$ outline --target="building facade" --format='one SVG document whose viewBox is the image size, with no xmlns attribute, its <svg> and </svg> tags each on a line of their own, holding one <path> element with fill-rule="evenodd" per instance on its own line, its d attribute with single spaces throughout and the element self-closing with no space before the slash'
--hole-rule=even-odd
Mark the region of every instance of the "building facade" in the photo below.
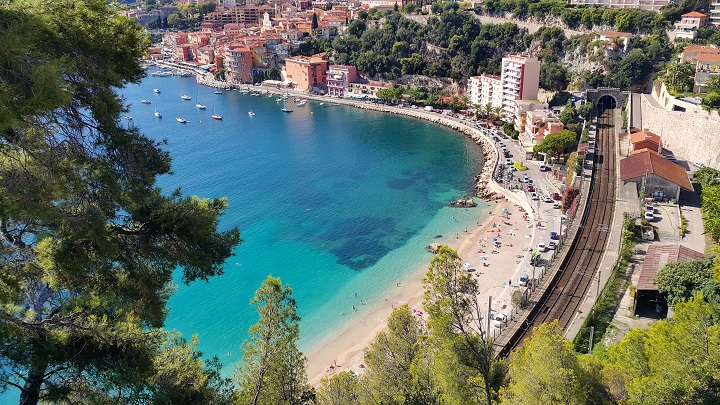
<svg viewBox="0 0 720 405">
<path fill-rule="evenodd" d="M 546 136 L 558 133 L 564 129 L 564 125 L 556 115 L 551 110 L 546 109 L 542 110 L 527 111 L 524 135 L 520 142 L 527 146 L 540 144 Z"/>
<path fill-rule="evenodd" d="M 319 87 L 324 87 L 327 82 L 327 69 L 328 63 L 323 59 L 316 57 L 295 56 L 290 58 L 285 58 L 285 68 L 286 78 L 294 83 L 296 89 L 303 91 L 310 91 L 314 88 Z"/>
<path fill-rule="evenodd" d="M 233 43 L 225 46 L 224 51 L 224 56 L 223 60 L 225 67 L 227 80 L 232 83 L 252 83 L 252 70 L 253 66 L 252 61 L 252 51 L 240 43 Z"/>
<path fill-rule="evenodd" d="M 513 100 L 533 100 L 537 99 L 539 87 L 539 83 L 540 61 L 535 57 L 520 55 L 508 55 L 502 58 L 502 72 L 501 76 L 502 88 L 502 101 L 503 115 L 511 117 L 515 115 L 513 104 Z"/>
<path fill-rule="evenodd" d="M 357 71 L 355 66 L 337 65 L 330 65 L 328 70 L 327 79 L 327 95 L 335 97 L 344 97 L 348 92 L 351 83 L 355 82 L 357 79 Z"/>
<path fill-rule="evenodd" d="M 595 6 L 599 7 L 618 8 L 622 9 L 627 8 L 646 10 L 659 11 L 662 7 L 675 2 L 671 0 L 571 0 L 570 4 L 590 7 Z"/>
<path fill-rule="evenodd" d="M 468 88 L 467 92 L 469 96 L 469 100 L 471 104 L 478 105 L 483 108 L 489 105 L 492 107 L 502 107 L 502 96 L 503 92 L 502 87 L 502 82 L 500 77 L 484 73 L 479 76 L 470 77 L 468 83 Z"/>
<path fill-rule="evenodd" d="M 708 20 L 711 25 L 720 26 L 720 0 L 711 0 L 709 8 L 709 16 Z"/>
<path fill-rule="evenodd" d="M 704 26 L 706 21 L 707 15 L 695 11 L 693 12 L 684 14 L 681 16 L 681 20 L 675 23 L 675 38 L 694 39 L 698 28 Z"/>
</svg>

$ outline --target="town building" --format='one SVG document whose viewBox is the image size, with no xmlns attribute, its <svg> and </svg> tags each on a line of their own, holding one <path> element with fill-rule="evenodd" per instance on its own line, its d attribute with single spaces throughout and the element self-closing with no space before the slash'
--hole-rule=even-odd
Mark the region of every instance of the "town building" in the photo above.
<svg viewBox="0 0 720 405">
<path fill-rule="evenodd" d="M 625 53 L 629 51 L 632 35 L 631 33 L 612 31 L 606 31 L 600 33 L 600 40 L 608 42 L 606 49 L 608 51 L 619 51 Z"/>
<path fill-rule="evenodd" d="M 589 7 L 603 7 L 625 9 L 627 8 L 632 9 L 659 11 L 663 7 L 676 1 L 671 0 L 571 0 L 570 4 Z"/>
<path fill-rule="evenodd" d="M 541 102 L 537 100 L 515 100 L 513 103 L 514 116 L 513 121 L 515 125 L 515 129 L 522 135 L 525 131 L 527 112 L 537 110 L 546 110 L 549 108 L 549 104 Z M 532 154 L 532 147 L 530 147 L 530 154 Z"/>
<path fill-rule="evenodd" d="M 384 89 L 391 89 L 393 86 L 389 83 L 378 82 L 370 81 L 365 81 L 361 82 L 350 83 L 349 86 L 348 93 L 345 97 L 354 98 L 377 98 L 377 91 Z"/>
<path fill-rule="evenodd" d="M 546 136 L 558 133 L 564 129 L 564 125 L 556 115 L 550 109 L 544 109 L 542 110 L 533 110 L 527 112 L 524 128 L 524 132 L 520 133 L 522 144 L 527 146 L 540 144 Z"/>
<path fill-rule="evenodd" d="M 630 182 L 636 183 L 638 192 L 646 196 L 661 196 L 667 199 L 673 199 L 678 202 L 680 195 L 680 190 L 683 189 L 693 192 L 693 189 L 685 169 L 681 166 L 666 159 L 660 154 L 651 150 L 647 150 L 632 155 L 620 161 L 620 176 L 622 181 L 626 184 Z"/>
<path fill-rule="evenodd" d="M 253 61 L 252 51 L 243 44 L 238 42 L 237 42 L 224 46 L 224 64 L 226 71 L 226 79 L 232 83 L 252 83 L 252 73 Z"/>
<path fill-rule="evenodd" d="M 675 38 L 694 39 L 697 32 L 697 29 L 705 25 L 707 15 L 696 11 L 695 11 L 681 15 L 681 20 L 675 23 Z"/>
<path fill-rule="evenodd" d="M 327 70 L 328 62 L 322 58 L 316 57 L 295 56 L 285 59 L 285 75 L 288 80 L 292 80 L 296 89 L 303 91 L 310 91 L 316 88 L 325 87 L 327 80 Z"/>
<path fill-rule="evenodd" d="M 683 48 L 683 52 L 681 53 L 679 58 L 681 62 L 689 62 L 693 64 L 693 65 L 697 64 L 698 56 L 700 54 L 720 54 L 720 50 L 712 46 L 708 45 L 691 45 Z"/>
<path fill-rule="evenodd" d="M 707 92 L 707 86 L 710 79 L 719 75 L 720 75 L 720 53 L 702 53 L 697 55 L 697 61 L 694 79 L 694 87 L 693 91 L 697 93 L 703 93 Z"/>
<path fill-rule="evenodd" d="M 646 149 L 650 150 L 657 153 L 662 153 L 662 145 L 660 136 L 648 131 L 641 131 L 630 134 L 631 151 L 638 151 Z"/>
<path fill-rule="evenodd" d="M 501 107 L 503 91 L 501 77 L 483 73 L 482 75 L 470 77 L 468 81 L 468 88 L 467 92 L 469 96 L 469 100 L 472 105 L 477 105 L 483 108 L 487 108 L 488 105 L 492 106 Z"/>
<path fill-rule="evenodd" d="M 668 308 L 662 304 L 667 296 L 664 294 L 660 294 L 657 286 L 654 281 L 659 271 L 668 264 L 698 260 L 707 260 L 708 258 L 702 253 L 678 244 L 670 245 L 662 245 L 650 244 L 647 249 L 640 271 L 635 293 L 633 306 L 635 315 L 644 316 L 656 317 Z"/>
<path fill-rule="evenodd" d="M 343 98 L 347 94 L 351 83 L 356 82 L 357 78 L 357 71 L 355 66 L 337 65 L 330 65 L 328 70 L 327 79 L 327 94 L 330 96 Z"/>
<path fill-rule="evenodd" d="M 400 8 L 412 2 L 409 0 L 361 0 L 360 3 L 364 6 L 371 8 L 375 8 L 380 10 L 383 9 L 394 9 L 395 5 L 396 5 Z"/>
<path fill-rule="evenodd" d="M 709 7 L 709 17 L 708 19 L 709 23 L 715 26 L 720 26 L 720 0 L 711 0 Z"/>
<path fill-rule="evenodd" d="M 502 102 L 503 114 L 510 117 L 515 116 L 513 100 L 533 100 L 537 99 L 539 87 L 539 82 L 540 62 L 536 57 L 521 55 L 508 55 L 502 58 L 502 70 L 501 77 L 503 93 Z"/>
</svg>

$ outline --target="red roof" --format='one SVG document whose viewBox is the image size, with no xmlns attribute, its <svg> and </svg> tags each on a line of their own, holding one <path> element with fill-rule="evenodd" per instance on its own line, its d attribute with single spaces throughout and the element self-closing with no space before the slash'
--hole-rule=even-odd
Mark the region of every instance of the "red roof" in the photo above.
<svg viewBox="0 0 720 405">
<path fill-rule="evenodd" d="M 660 154 L 656 151 L 648 148 L 641 148 L 643 149 L 635 150 L 631 151 L 630 154 L 631 155 L 639 154 L 640 153 L 647 152 L 654 153 L 659 155 Z"/>
<path fill-rule="evenodd" d="M 683 52 L 693 52 L 712 53 L 716 53 L 720 52 L 719 50 L 712 46 L 704 45 L 691 45 L 693 46 L 688 46 L 683 48 Z"/>
<path fill-rule="evenodd" d="M 701 53 L 697 55 L 697 60 L 700 61 L 720 61 L 720 54 Z"/>
<path fill-rule="evenodd" d="M 706 14 L 705 14 L 695 11 L 688 13 L 682 15 L 682 17 L 706 17 Z"/>
<path fill-rule="evenodd" d="M 640 178 L 648 174 L 654 174 L 679 186 L 689 191 L 693 191 L 693 189 L 686 172 L 680 165 L 673 163 L 656 153 L 646 152 L 640 152 L 624 159 L 620 161 L 620 175 L 622 181 L 629 181 Z"/>
<path fill-rule="evenodd" d="M 647 290 L 656 291 L 657 287 L 653 282 L 659 270 L 669 263 L 684 262 L 696 260 L 704 260 L 708 258 L 703 254 L 694 250 L 681 245 L 657 245 L 651 244 L 648 248 L 644 259 L 637 284 L 637 290 Z"/>
<path fill-rule="evenodd" d="M 660 136 L 648 131 L 640 131 L 642 132 L 631 133 L 630 140 L 631 144 L 635 144 L 642 141 L 652 141 L 660 146 L 661 140 Z"/>
</svg>

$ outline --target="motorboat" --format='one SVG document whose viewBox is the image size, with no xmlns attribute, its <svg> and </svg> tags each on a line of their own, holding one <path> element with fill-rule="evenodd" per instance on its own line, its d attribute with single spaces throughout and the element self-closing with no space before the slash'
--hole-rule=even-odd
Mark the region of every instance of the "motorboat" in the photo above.
<svg viewBox="0 0 720 405">
<path fill-rule="evenodd" d="M 159 93 L 161 92 L 159 88 L 154 88 L 153 91 L 155 93 Z"/>
<path fill-rule="evenodd" d="M 215 93 L 213 94 L 223 94 L 223 92 L 219 90 L 217 90 L 213 92 Z"/>
<path fill-rule="evenodd" d="M 127 115 L 126 114 L 123 118 L 127 120 L 131 120 L 133 119 L 132 116 Z"/>
<path fill-rule="evenodd" d="M 221 120 L 223 119 L 221 115 L 217 114 L 213 114 L 211 115 L 212 119 L 217 120 Z"/>
<path fill-rule="evenodd" d="M 254 117 L 256 115 L 251 109 L 249 112 L 248 110 L 248 115 L 252 117 Z"/>
<path fill-rule="evenodd" d="M 181 95 L 181 99 L 186 100 L 191 100 L 191 97 L 187 95 Z"/>
<path fill-rule="evenodd" d="M 179 117 L 177 117 L 176 120 L 178 123 L 188 123 L 189 121 L 183 118 Z"/>
<path fill-rule="evenodd" d="M 198 103 L 196 105 L 197 110 L 198 109 L 202 109 L 202 110 L 206 109 L 206 106 L 202 104 Z"/>
<path fill-rule="evenodd" d="M 158 118 L 162 118 L 162 114 L 160 112 L 156 111 L 154 112 L 154 116 Z"/>
<path fill-rule="evenodd" d="M 301 101 L 297 103 L 297 106 L 301 107 L 306 105 L 307 101 L 305 100 L 301 100 Z"/>
<path fill-rule="evenodd" d="M 146 104 L 151 104 L 151 101 L 146 99 L 144 99 L 140 101 L 141 103 Z"/>
</svg>

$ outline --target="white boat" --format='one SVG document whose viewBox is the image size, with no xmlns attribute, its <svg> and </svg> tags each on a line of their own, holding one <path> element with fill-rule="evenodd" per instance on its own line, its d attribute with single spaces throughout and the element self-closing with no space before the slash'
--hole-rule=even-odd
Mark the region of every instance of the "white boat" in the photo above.
<svg viewBox="0 0 720 405">
<path fill-rule="evenodd" d="M 123 117 L 123 118 L 127 120 L 131 120 L 133 119 L 132 116 L 127 115 Z"/>
<path fill-rule="evenodd" d="M 305 100 L 301 100 L 298 104 L 297 102 L 297 106 L 301 107 L 306 105 L 307 101 Z"/>
<path fill-rule="evenodd" d="M 196 105 L 197 110 L 198 109 L 206 109 L 206 106 L 202 104 L 198 103 Z"/>
<path fill-rule="evenodd" d="M 176 120 L 178 123 L 188 123 L 189 121 L 183 118 L 179 117 L 177 117 Z"/>
<path fill-rule="evenodd" d="M 213 114 L 211 115 L 212 119 L 217 120 L 221 120 L 223 119 L 221 115 L 217 114 Z"/>
<path fill-rule="evenodd" d="M 160 112 L 156 111 L 154 112 L 154 116 L 158 118 L 162 118 L 162 114 Z"/>
<path fill-rule="evenodd" d="M 213 92 L 215 93 L 213 94 L 223 94 L 223 92 L 219 90 L 217 90 Z"/>
<path fill-rule="evenodd" d="M 151 75 L 155 76 L 166 77 L 171 76 L 174 74 L 170 71 L 158 71 L 151 73 Z"/>
<path fill-rule="evenodd" d="M 161 92 L 160 89 L 156 88 L 154 89 L 153 90 L 154 93 L 159 93 Z"/>
<path fill-rule="evenodd" d="M 322 102 L 318 105 L 323 106 L 326 104 L 323 102 Z"/>
<path fill-rule="evenodd" d="M 248 110 L 248 115 L 252 117 L 254 117 L 256 115 L 251 109 L 249 112 Z"/>
<path fill-rule="evenodd" d="M 151 101 L 146 99 L 144 99 L 140 101 L 141 103 L 146 104 L 151 104 Z"/>
<path fill-rule="evenodd" d="M 285 102 L 282 109 L 281 107 L 281 111 L 285 113 L 290 113 L 294 111 L 292 110 L 287 108 L 285 104 Z"/>
<path fill-rule="evenodd" d="M 191 100 L 191 97 L 187 95 L 181 95 L 181 99 L 186 100 Z"/>
</svg>

